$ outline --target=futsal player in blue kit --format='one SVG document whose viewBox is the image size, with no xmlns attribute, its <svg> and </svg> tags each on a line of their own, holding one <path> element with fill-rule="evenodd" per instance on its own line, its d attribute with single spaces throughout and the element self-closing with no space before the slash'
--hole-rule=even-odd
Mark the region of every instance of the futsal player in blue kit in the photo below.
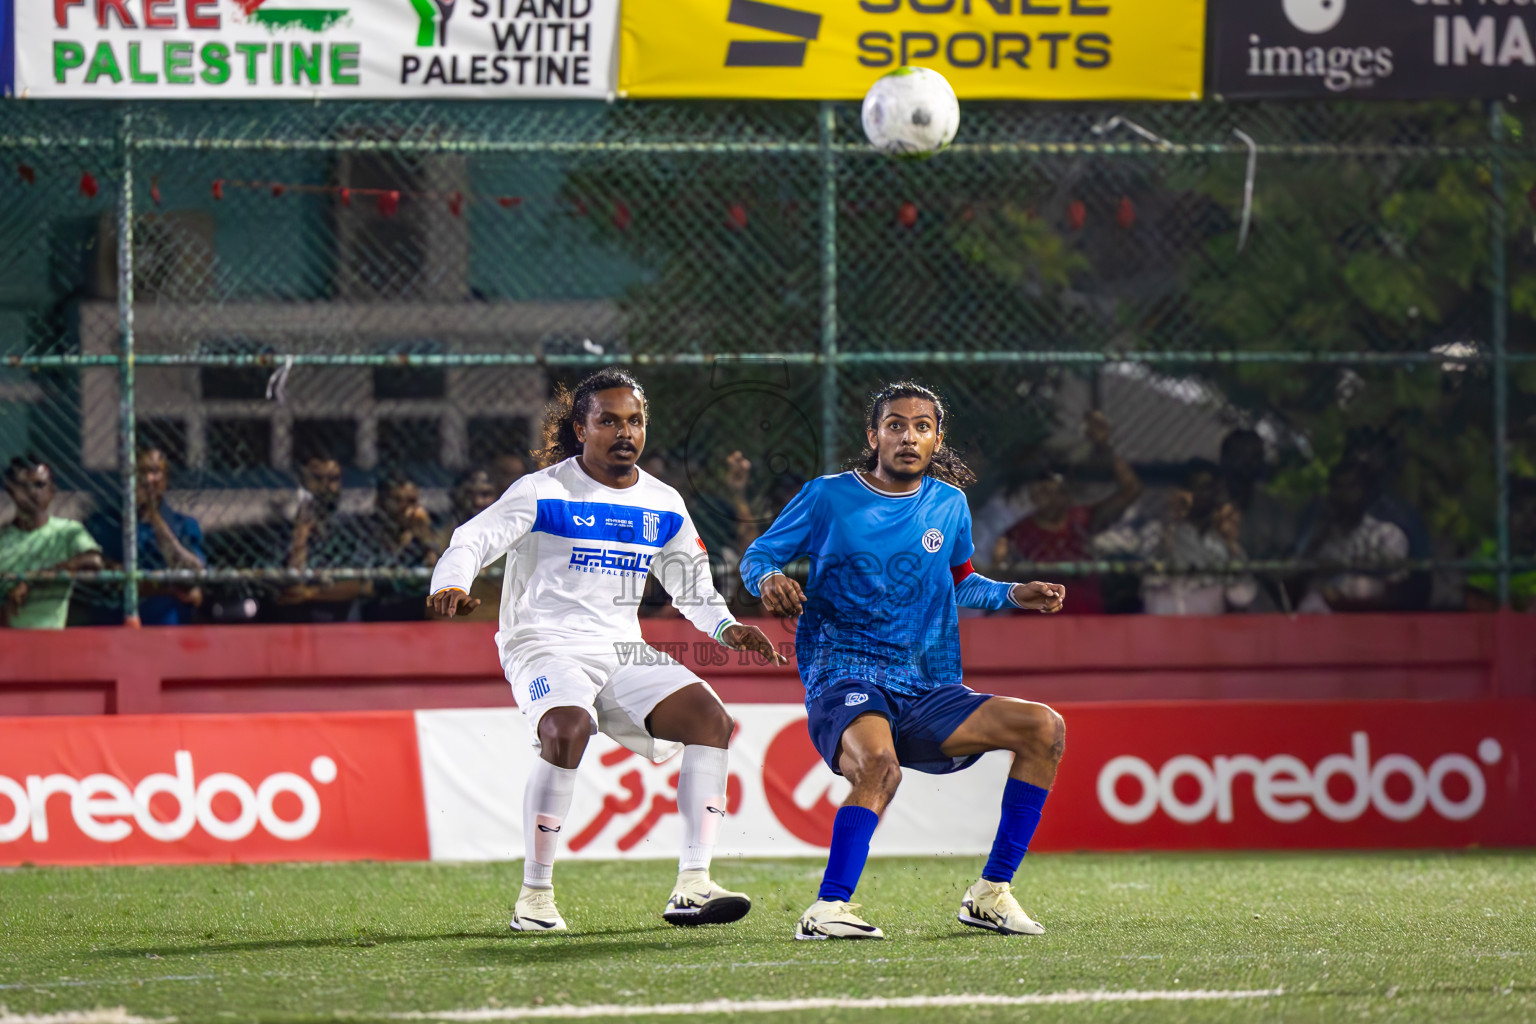
<svg viewBox="0 0 1536 1024">
<path fill-rule="evenodd" d="M 880 939 L 881 930 L 856 916 L 851 898 L 865 864 L 875 827 L 901 781 L 901 766 L 935 774 L 959 771 L 991 750 L 1009 750 L 1015 757 L 1002 797 L 1001 819 L 987 864 L 961 901 L 960 922 L 1008 935 L 1044 933 L 1020 906 L 1009 888 L 1036 827 L 1065 746 L 1062 716 L 1043 704 L 976 693 L 962 683 L 957 606 L 1060 612 L 1066 588 L 1050 583 L 1009 584 L 986 579 L 972 569 L 971 517 L 961 488 L 975 479 L 956 452 L 942 445 L 946 409 L 933 390 L 911 383 L 895 383 L 874 394 L 867 422 L 869 448 L 859 469 L 815 479 L 804 487 L 741 559 L 743 581 L 774 615 L 799 616 L 796 645 L 812 740 L 830 768 L 848 779 L 853 789 L 836 816 L 829 858 L 818 896 L 798 921 L 795 939 Z M 786 564 L 809 555 L 810 575 L 804 590 L 781 571 Z"/>
</svg>

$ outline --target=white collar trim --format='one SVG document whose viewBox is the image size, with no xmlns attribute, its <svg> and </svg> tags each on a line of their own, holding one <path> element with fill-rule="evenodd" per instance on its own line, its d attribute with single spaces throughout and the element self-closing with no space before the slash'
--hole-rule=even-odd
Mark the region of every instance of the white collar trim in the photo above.
<svg viewBox="0 0 1536 1024">
<path fill-rule="evenodd" d="M 882 497 L 897 500 L 910 500 L 920 495 L 922 489 L 921 485 L 915 490 L 905 493 L 893 493 L 877 488 L 864 479 L 861 473 L 856 470 L 848 471 L 859 484 L 872 493 Z"/>
</svg>

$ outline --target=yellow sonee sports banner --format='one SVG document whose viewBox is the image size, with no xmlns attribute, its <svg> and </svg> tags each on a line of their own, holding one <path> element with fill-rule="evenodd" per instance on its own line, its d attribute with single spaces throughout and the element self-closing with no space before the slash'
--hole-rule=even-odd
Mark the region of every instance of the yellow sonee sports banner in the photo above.
<svg viewBox="0 0 1536 1024">
<path fill-rule="evenodd" d="M 861 98 L 875 77 L 909 63 L 942 72 L 961 98 L 1196 100 L 1202 93 L 1205 0 L 743 0 L 624 0 L 621 9 L 620 95 L 635 97 L 729 97 L 799 99 Z"/>
</svg>

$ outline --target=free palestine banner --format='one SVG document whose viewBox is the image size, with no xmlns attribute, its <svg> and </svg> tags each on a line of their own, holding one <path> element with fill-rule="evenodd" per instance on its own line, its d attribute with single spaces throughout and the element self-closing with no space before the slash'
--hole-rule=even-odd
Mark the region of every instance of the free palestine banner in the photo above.
<svg viewBox="0 0 1536 1024">
<path fill-rule="evenodd" d="M 618 0 L 33 0 L 15 6 L 14 95 L 33 98 L 153 99 L 362 98 L 463 99 L 604 97 L 611 94 Z"/>
</svg>

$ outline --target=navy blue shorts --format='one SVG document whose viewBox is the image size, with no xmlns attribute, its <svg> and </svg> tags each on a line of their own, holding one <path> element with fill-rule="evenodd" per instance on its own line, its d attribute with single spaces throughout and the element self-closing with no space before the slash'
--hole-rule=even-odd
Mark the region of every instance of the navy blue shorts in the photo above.
<svg viewBox="0 0 1536 1024">
<path fill-rule="evenodd" d="M 958 758 L 942 754 L 941 745 L 976 709 L 991 698 L 959 683 L 944 685 L 917 697 L 894 693 L 862 681 L 853 680 L 831 686 L 807 704 L 808 727 L 813 744 L 829 767 L 838 775 L 837 753 L 843 733 L 860 715 L 871 713 L 880 714 L 888 720 L 900 765 L 931 774 L 943 774 L 968 768 L 980 755 Z"/>
</svg>

